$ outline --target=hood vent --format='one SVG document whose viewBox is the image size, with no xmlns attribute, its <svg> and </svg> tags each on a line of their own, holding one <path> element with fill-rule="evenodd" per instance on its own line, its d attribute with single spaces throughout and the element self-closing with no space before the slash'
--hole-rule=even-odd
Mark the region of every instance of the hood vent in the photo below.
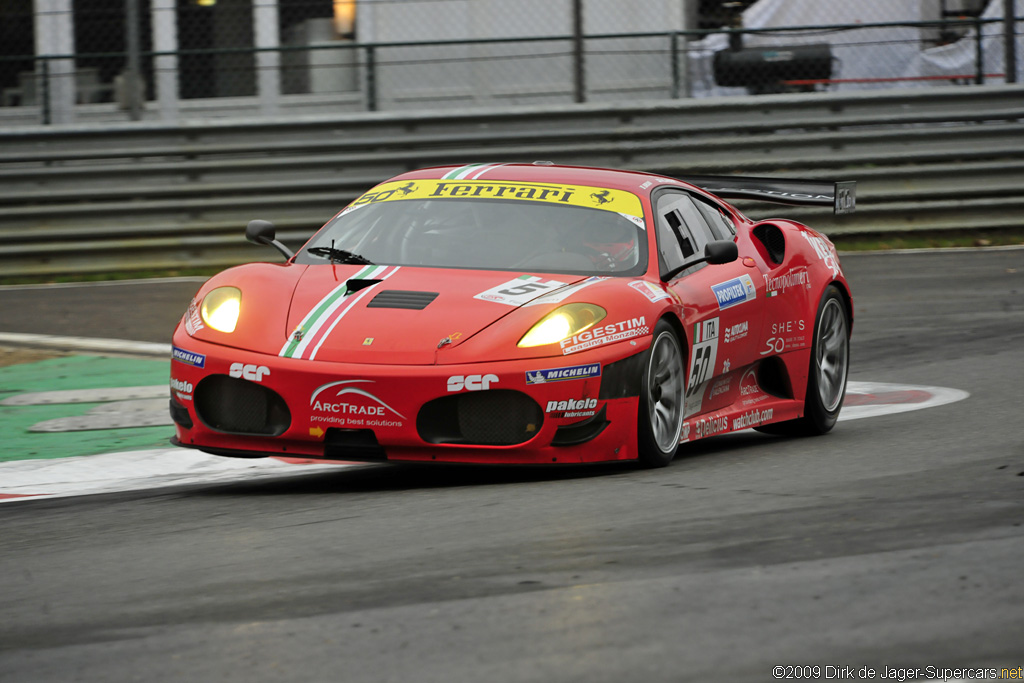
<svg viewBox="0 0 1024 683">
<path fill-rule="evenodd" d="M 396 290 L 385 290 L 380 292 L 367 304 L 367 308 L 387 308 L 417 310 L 422 310 L 438 296 L 439 292 L 427 292 Z"/>
</svg>

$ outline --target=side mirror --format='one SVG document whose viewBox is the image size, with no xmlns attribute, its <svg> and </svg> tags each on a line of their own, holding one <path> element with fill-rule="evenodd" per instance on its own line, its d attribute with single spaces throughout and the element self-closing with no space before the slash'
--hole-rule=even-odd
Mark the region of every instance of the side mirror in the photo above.
<svg viewBox="0 0 1024 683">
<path fill-rule="evenodd" d="M 713 265 L 717 265 L 729 263 L 738 259 L 738 248 L 736 243 L 730 240 L 717 240 L 706 244 L 703 258 L 688 262 L 671 270 L 662 276 L 662 280 L 666 282 L 671 280 L 684 270 L 703 262 Z"/>
<path fill-rule="evenodd" d="M 718 265 L 732 262 L 738 259 L 738 248 L 736 243 L 730 240 L 719 240 L 708 243 L 705 248 L 704 260 L 711 265 Z"/>
<path fill-rule="evenodd" d="M 290 259 L 294 254 L 284 245 L 276 239 L 276 226 L 272 223 L 268 221 L 256 219 L 249 222 L 246 228 L 245 235 L 248 241 L 258 244 L 263 244 L 275 247 L 279 251 L 284 255 L 286 259 Z"/>
</svg>

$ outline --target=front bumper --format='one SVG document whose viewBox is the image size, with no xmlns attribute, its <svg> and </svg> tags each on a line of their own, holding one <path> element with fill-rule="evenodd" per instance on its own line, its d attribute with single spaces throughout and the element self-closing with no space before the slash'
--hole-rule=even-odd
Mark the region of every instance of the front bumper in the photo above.
<svg viewBox="0 0 1024 683">
<path fill-rule="evenodd" d="M 635 459 L 639 382 L 650 337 L 642 337 L 563 357 L 451 365 L 409 366 L 335 363 L 284 358 L 221 346 L 191 338 L 180 328 L 175 334 L 171 370 L 171 412 L 176 424 L 176 444 L 222 455 L 308 457 L 328 460 L 407 461 L 508 464 L 577 463 Z"/>
</svg>

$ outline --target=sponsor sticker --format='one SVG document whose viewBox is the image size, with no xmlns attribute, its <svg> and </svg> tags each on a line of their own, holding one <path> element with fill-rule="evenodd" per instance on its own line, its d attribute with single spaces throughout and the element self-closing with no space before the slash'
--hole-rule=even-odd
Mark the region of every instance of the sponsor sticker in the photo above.
<svg viewBox="0 0 1024 683">
<path fill-rule="evenodd" d="M 172 350 L 172 359 L 181 363 L 195 367 L 201 368 L 205 368 L 205 355 L 188 351 L 173 345 Z"/>
<path fill-rule="evenodd" d="M 555 418 L 567 418 L 590 417 L 596 415 L 597 399 L 591 398 L 577 399 L 555 400 L 548 401 L 544 412 Z"/>
<path fill-rule="evenodd" d="M 644 335 L 650 333 L 644 316 L 615 323 L 598 326 L 591 328 L 560 342 L 564 355 L 603 345 Z"/>
<path fill-rule="evenodd" d="M 515 279 L 505 282 L 475 296 L 473 298 L 517 307 L 525 304 L 530 301 L 566 285 L 566 283 L 554 280 L 547 280 L 538 276 L 523 275 Z"/>
<path fill-rule="evenodd" d="M 811 287 L 810 276 L 805 266 L 792 268 L 785 273 L 775 276 L 763 275 L 766 287 L 766 298 L 772 298 L 780 294 L 785 294 L 788 289 L 795 288 L 800 288 L 807 289 Z"/>
<path fill-rule="evenodd" d="M 458 375 L 449 377 L 447 381 L 447 392 L 456 392 L 464 390 L 471 391 L 488 390 L 491 384 L 499 382 L 499 378 L 493 374 L 478 375 Z"/>
<path fill-rule="evenodd" d="M 244 364 L 240 362 L 231 363 L 229 370 L 229 376 L 236 378 L 241 378 L 255 382 L 262 382 L 263 376 L 271 374 L 270 369 L 265 366 L 258 366 L 254 364 Z"/>
<path fill-rule="evenodd" d="M 749 329 L 749 321 L 742 321 L 724 329 L 724 338 L 723 342 L 727 344 L 737 341 L 743 338 L 747 337 Z"/>
<path fill-rule="evenodd" d="M 745 274 L 737 278 L 724 282 L 712 285 L 711 289 L 715 295 L 720 311 L 734 306 L 756 299 L 756 291 L 752 280 L 749 275 Z"/>
<path fill-rule="evenodd" d="M 818 234 L 806 230 L 801 233 L 824 263 L 827 268 L 831 271 L 833 279 L 841 274 L 841 270 L 837 254 L 834 247 Z"/>
<path fill-rule="evenodd" d="M 653 303 L 663 299 L 670 298 L 669 292 L 647 281 L 641 280 L 629 282 L 629 286 L 642 294 Z"/>
<path fill-rule="evenodd" d="M 181 400 L 190 401 L 192 400 L 193 384 L 189 382 L 176 379 L 173 376 L 170 380 L 170 387 L 174 392 L 175 396 Z"/>
<path fill-rule="evenodd" d="M 310 395 L 311 422 L 321 422 L 339 424 L 352 427 L 401 427 L 406 417 L 363 387 L 374 384 L 372 380 L 355 379 L 332 382 L 320 386 Z"/>
<path fill-rule="evenodd" d="M 773 409 L 770 408 L 765 410 L 759 410 L 755 409 L 738 417 L 733 420 L 732 429 L 738 430 L 755 427 L 768 422 L 772 419 L 773 413 Z"/>
<path fill-rule="evenodd" d="M 204 328 L 200 311 L 200 307 L 195 297 L 190 302 L 184 322 L 184 326 L 186 331 L 190 336 L 194 336 L 195 333 Z"/>
<path fill-rule="evenodd" d="M 597 377 L 601 375 L 601 365 L 597 363 L 532 371 L 526 371 L 526 383 L 529 385 Z"/>
<path fill-rule="evenodd" d="M 540 202 L 559 205 L 593 208 L 620 213 L 642 227 L 644 222 L 633 220 L 643 218 L 642 204 L 638 196 L 628 191 L 596 187 L 533 182 L 520 182 L 462 178 L 445 178 L 441 179 L 424 179 L 413 181 L 394 181 L 381 184 L 353 201 L 342 213 L 364 206 L 381 202 L 409 199 L 477 199 L 518 200 Z"/>
</svg>

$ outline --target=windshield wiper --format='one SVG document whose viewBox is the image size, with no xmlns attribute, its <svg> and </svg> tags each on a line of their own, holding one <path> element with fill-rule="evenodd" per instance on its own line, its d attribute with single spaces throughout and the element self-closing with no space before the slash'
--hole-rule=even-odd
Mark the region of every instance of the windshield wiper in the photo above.
<svg viewBox="0 0 1024 683">
<path fill-rule="evenodd" d="M 317 256 L 328 258 L 334 263 L 373 265 L 373 262 L 363 256 L 344 250 L 331 247 L 312 247 L 305 250 L 311 254 Z"/>
</svg>

